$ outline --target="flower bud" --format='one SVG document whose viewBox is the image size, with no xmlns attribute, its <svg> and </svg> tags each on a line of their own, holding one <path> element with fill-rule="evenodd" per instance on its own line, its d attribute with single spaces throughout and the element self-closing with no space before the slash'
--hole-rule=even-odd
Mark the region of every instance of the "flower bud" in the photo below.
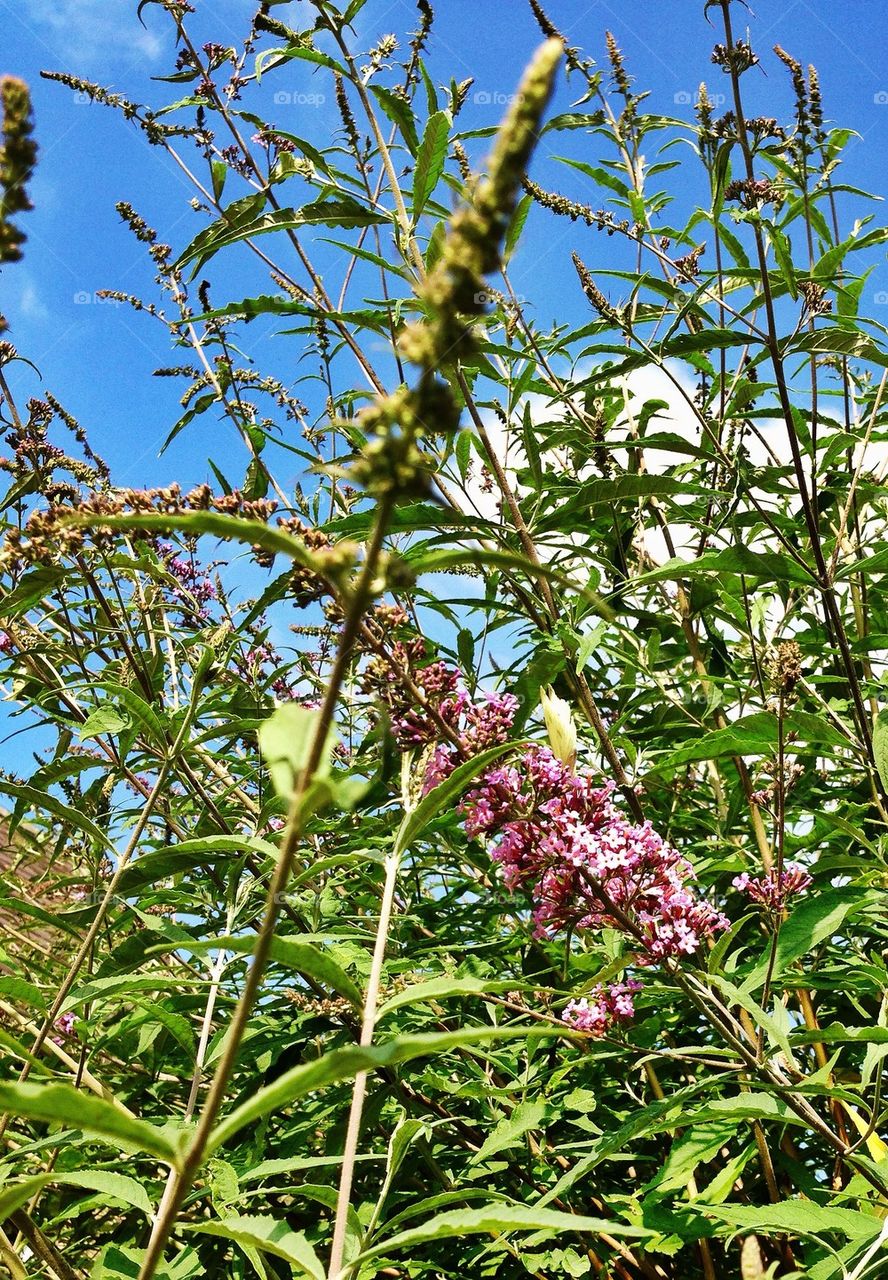
<svg viewBox="0 0 888 1280">
<path fill-rule="evenodd" d="M 577 753 L 577 732 L 569 704 L 557 696 L 548 685 L 540 688 L 540 699 L 550 743 L 553 754 L 571 770 L 575 767 Z"/>
</svg>

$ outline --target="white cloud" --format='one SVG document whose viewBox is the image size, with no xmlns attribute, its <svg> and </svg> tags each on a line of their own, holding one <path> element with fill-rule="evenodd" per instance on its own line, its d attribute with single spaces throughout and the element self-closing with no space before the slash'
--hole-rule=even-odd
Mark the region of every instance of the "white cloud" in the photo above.
<svg viewBox="0 0 888 1280">
<path fill-rule="evenodd" d="M 683 371 L 667 373 L 658 368 L 644 368 L 631 372 L 625 380 L 626 410 L 620 417 L 610 435 L 612 439 L 624 437 L 629 433 L 631 417 L 637 417 L 646 402 L 660 400 L 667 405 L 647 427 L 648 435 L 658 431 L 671 433 L 689 440 L 696 439 L 699 428 L 687 398 L 693 398 L 694 386 Z M 493 448 L 513 486 L 517 488 L 516 473 L 526 465 L 526 457 L 518 427 L 507 430 L 492 412 L 482 409 L 481 414 Z M 466 507 L 490 519 L 495 519 L 500 495 L 497 488 L 485 488 L 475 459 L 472 476 L 465 486 Z M 513 421 L 520 422 L 526 403 L 530 408 L 531 420 L 535 422 L 555 421 L 565 416 L 565 409 L 540 395 L 529 395 L 523 402 Z M 666 450 L 649 450 L 645 456 L 646 470 L 658 473 L 677 463 L 686 462 L 688 456 Z M 652 530 L 645 549 L 658 560 L 670 558 L 656 530 Z M 550 548 L 542 544 L 538 549 L 543 560 L 550 560 L 565 544 L 565 534 L 561 531 Z M 571 545 L 583 546 L 583 534 L 579 531 L 566 539 Z M 558 464 L 558 453 L 547 458 L 547 465 Z M 576 371 L 578 380 L 591 373 L 591 369 Z M 588 478 L 597 478 L 597 471 L 590 467 L 587 472 Z M 566 455 L 562 465 L 569 470 L 570 463 Z"/>
<path fill-rule="evenodd" d="M 27 281 L 23 286 L 19 302 L 19 310 L 22 316 L 29 320 L 44 321 L 49 319 L 50 313 L 40 296 L 36 287 L 32 281 Z"/>
<path fill-rule="evenodd" d="M 159 22 L 149 23 L 147 29 L 139 23 L 132 0 L 31 0 L 27 6 L 17 8 L 16 15 L 47 54 L 51 54 L 60 68 L 87 75 L 106 74 L 111 67 L 135 62 L 156 61 L 169 45 Z"/>
<path fill-rule="evenodd" d="M 4 276 L 5 292 L 5 310 L 7 318 L 14 330 L 17 321 L 24 321 L 36 324 L 43 324 L 49 320 L 51 315 L 50 309 L 46 305 L 35 281 L 25 268 L 20 267 L 15 273 L 9 272 L 8 280 Z"/>
<path fill-rule="evenodd" d="M 667 368 L 647 367 L 630 372 L 623 382 L 625 407 L 608 434 L 610 440 L 630 437 L 645 403 L 659 400 L 663 405 L 647 423 L 644 435 L 669 434 L 697 445 L 702 429 L 693 404 L 696 386 L 691 370 L 674 363 Z M 792 456 L 784 422 L 778 416 L 755 420 L 756 431 L 744 435 L 743 448 L 752 466 L 791 466 Z M 674 553 L 681 558 L 694 559 L 698 548 L 700 532 L 676 519 L 674 510 L 669 521 L 670 544 L 652 517 L 647 520 L 641 534 L 643 549 L 655 564 L 663 564 Z M 527 465 L 519 426 L 507 430 L 492 411 L 480 411 L 492 445 L 514 489 L 520 491 L 516 474 Z M 464 507 L 494 521 L 498 518 L 499 490 L 485 483 L 474 451 L 472 473 L 461 494 Z M 854 467 L 860 466 L 863 472 L 875 473 L 884 481 L 888 476 L 888 441 L 876 441 L 864 446 L 859 442 L 854 451 Z M 559 530 L 554 536 L 537 538 L 537 550 L 544 563 L 562 556 L 568 547 L 582 547 L 586 537 L 581 529 L 572 534 Z M 646 472 L 659 475 L 693 461 L 689 455 L 667 448 L 646 448 L 643 455 Z M 532 423 L 550 422 L 563 416 L 564 410 L 540 395 L 526 397 Z M 591 366 L 574 372 L 577 382 L 592 372 Z M 545 466 L 558 466 L 558 455 L 548 454 Z M 857 439 L 862 441 L 867 422 L 856 426 Z M 513 423 L 520 424 L 525 403 L 513 416 Z M 588 478 L 596 478 L 596 470 L 589 468 Z M 625 453 L 615 455 L 625 465 Z M 766 505 L 771 504 L 768 495 L 761 494 Z M 569 459 L 564 459 L 565 470 L 570 470 Z M 821 426 L 821 442 L 827 432 Z M 811 463 L 806 457 L 806 474 Z M 682 497 L 674 499 L 681 506 Z"/>
<path fill-rule="evenodd" d="M 143 24 L 138 20 L 136 0 L 30 0 L 13 8 L 12 0 L 0 0 L 0 5 L 10 10 L 34 38 L 35 42 L 64 69 L 98 78 L 135 64 L 156 63 L 165 55 L 170 55 L 175 45 L 173 21 L 158 3 L 146 5 L 142 12 Z M 192 24 L 192 32 L 208 30 L 196 38 L 199 45 L 206 38 L 237 44 L 244 38 L 256 8 L 255 0 L 213 0 L 212 6 L 200 6 Z"/>
</svg>

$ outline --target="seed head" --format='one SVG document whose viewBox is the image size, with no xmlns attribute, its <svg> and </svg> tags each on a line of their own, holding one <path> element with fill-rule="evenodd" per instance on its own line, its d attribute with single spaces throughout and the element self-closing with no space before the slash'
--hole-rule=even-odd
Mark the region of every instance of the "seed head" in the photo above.
<svg viewBox="0 0 888 1280">
<path fill-rule="evenodd" d="M 27 194 L 26 185 L 31 176 L 36 161 L 37 147 L 31 136 L 33 129 L 29 89 L 23 81 L 13 76 L 0 77 L 0 106 L 2 110 L 2 141 L 0 145 L 0 262 L 19 261 L 25 236 L 10 220 L 10 215 L 30 210 L 32 206 Z"/>
</svg>

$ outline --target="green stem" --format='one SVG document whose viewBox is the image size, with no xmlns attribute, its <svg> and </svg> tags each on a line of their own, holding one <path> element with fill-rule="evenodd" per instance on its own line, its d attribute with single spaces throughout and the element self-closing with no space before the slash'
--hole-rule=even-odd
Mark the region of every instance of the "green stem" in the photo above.
<svg viewBox="0 0 888 1280">
<path fill-rule="evenodd" d="M 367 1072 L 359 1072 L 355 1079 L 342 1164 L 328 1274 L 328 1280 L 344 1280 L 350 1268 L 343 1269 L 343 1256 L 354 1173 L 366 1087 Z M 400 861 L 400 853 L 394 852 L 386 859 L 386 873 L 374 952 L 364 1005 L 360 1041 L 360 1047 L 369 1047 L 372 1043 L 375 1026 L 380 985 Z"/>
<path fill-rule="evenodd" d="M 282 902 L 301 840 L 303 825 L 303 800 L 320 763 L 364 611 L 370 599 L 394 499 L 387 497 L 380 502 L 360 578 L 351 598 L 338 649 L 304 769 L 294 789 L 279 859 L 269 886 L 263 918 L 242 993 L 235 1010 L 225 1040 L 225 1048 L 211 1084 L 196 1129 L 180 1171 L 169 1184 L 157 1214 L 138 1280 L 151 1280 L 157 1270 L 182 1205 L 198 1173 L 211 1132 L 223 1104 L 244 1035 L 265 974 Z"/>
</svg>

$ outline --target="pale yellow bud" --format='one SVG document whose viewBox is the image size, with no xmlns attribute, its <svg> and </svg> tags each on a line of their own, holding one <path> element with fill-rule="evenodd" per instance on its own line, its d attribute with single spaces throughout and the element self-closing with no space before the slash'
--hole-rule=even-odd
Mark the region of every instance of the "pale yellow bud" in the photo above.
<svg viewBox="0 0 888 1280">
<path fill-rule="evenodd" d="M 843 1108 L 850 1118 L 858 1132 L 864 1139 L 870 1157 L 876 1163 L 888 1162 L 888 1146 L 878 1134 L 871 1131 L 871 1127 L 861 1116 L 853 1105 L 843 1102 Z"/>
<path fill-rule="evenodd" d="M 575 766 L 577 754 L 577 731 L 569 704 L 557 696 L 549 686 L 542 686 L 540 690 L 541 704 L 551 747 L 554 755 L 572 770 Z"/>
<path fill-rule="evenodd" d="M 749 1235 L 743 1242 L 741 1253 L 741 1274 L 742 1280 L 765 1280 L 766 1272 L 758 1239 L 755 1235 Z"/>
</svg>

